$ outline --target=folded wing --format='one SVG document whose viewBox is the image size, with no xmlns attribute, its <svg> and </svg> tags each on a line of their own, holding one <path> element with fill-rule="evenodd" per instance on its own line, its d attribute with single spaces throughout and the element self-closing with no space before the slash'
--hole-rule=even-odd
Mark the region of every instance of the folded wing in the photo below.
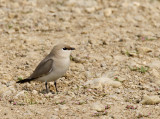
<svg viewBox="0 0 160 119">
<path fill-rule="evenodd" d="M 42 60 L 39 65 L 38 65 L 34 71 L 31 75 L 31 76 L 26 79 L 18 81 L 17 83 L 22 83 L 29 82 L 33 80 L 41 77 L 46 75 L 52 71 L 53 69 L 53 59 L 48 59 L 46 60 Z"/>
</svg>

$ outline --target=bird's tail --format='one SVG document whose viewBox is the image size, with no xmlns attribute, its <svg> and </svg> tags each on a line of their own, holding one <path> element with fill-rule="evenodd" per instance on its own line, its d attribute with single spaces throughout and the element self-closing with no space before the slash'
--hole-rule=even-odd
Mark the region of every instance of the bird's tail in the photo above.
<svg viewBox="0 0 160 119">
<path fill-rule="evenodd" d="M 34 79 L 23 79 L 25 80 L 20 80 L 15 83 L 23 83 L 32 81 Z"/>
</svg>

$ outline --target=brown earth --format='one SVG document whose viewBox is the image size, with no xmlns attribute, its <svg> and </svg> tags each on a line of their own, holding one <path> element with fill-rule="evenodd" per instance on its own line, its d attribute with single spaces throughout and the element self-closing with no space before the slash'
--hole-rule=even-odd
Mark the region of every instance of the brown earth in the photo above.
<svg viewBox="0 0 160 119">
<path fill-rule="evenodd" d="M 112 119 L 133 119 L 137 118 L 150 119 L 156 119 L 160 118 L 160 1 L 156 0 L 94 0 L 7 0 L 0 0 L 0 7 L 0 75 L 0 118 L 5 119 L 62 119 L 83 118 L 87 119 L 91 118 Z M 60 78 L 57 83 L 59 92 L 58 94 L 44 94 L 43 90 L 45 89 L 44 83 L 34 82 L 23 84 L 14 83 L 19 79 L 28 77 L 32 72 L 36 66 L 50 51 L 54 45 L 59 42 L 64 42 L 76 47 L 76 51 L 72 52 L 71 63 L 70 68 L 65 77 Z M 55 91 L 53 83 L 50 83 L 50 89 Z M 100 81 L 105 79 L 105 83 Z"/>
</svg>

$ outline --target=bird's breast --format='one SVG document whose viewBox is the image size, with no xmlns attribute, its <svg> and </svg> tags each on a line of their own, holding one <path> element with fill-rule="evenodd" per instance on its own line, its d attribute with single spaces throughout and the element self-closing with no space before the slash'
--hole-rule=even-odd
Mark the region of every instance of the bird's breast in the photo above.
<svg viewBox="0 0 160 119">
<path fill-rule="evenodd" d="M 54 81 L 61 77 L 65 74 L 69 67 L 70 61 L 70 59 L 64 59 L 62 60 L 54 60 L 53 65 L 53 70 L 47 75 L 38 79 L 40 81 L 48 81 L 46 82 Z"/>
<path fill-rule="evenodd" d="M 66 59 L 62 59 L 58 60 L 53 63 L 53 70 L 56 70 L 60 72 L 62 71 L 66 71 L 69 67 L 70 63 L 70 59 L 68 58 Z"/>
</svg>

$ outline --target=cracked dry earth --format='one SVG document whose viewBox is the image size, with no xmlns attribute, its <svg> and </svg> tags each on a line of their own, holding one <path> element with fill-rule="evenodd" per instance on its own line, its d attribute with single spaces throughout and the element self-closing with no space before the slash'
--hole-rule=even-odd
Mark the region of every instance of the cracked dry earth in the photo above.
<svg viewBox="0 0 160 119">
<path fill-rule="evenodd" d="M 138 118 L 149 119 L 160 119 L 160 0 L 69 0 L 0 0 L 0 85 L 0 119 L 77 119 L 81 118 L 90 119 L 134 119 Z M 38 63 L 48 54 L 54 45 L 59 42 L 64 42 L 75 47 L 77 50 L 72 52 L 70 68 L 64 77 L 60 78 L 57 83 L 59 92 L 58 94 L 47 93 L 43 93 L 45 88 L 44 83 L 36 82 L 21 84 L 16 84 L 16 81 L 29 76 L 35 68 Z M 52 82 L 49 85 L 51 91 L 56 91 Z"/>
</svg>

